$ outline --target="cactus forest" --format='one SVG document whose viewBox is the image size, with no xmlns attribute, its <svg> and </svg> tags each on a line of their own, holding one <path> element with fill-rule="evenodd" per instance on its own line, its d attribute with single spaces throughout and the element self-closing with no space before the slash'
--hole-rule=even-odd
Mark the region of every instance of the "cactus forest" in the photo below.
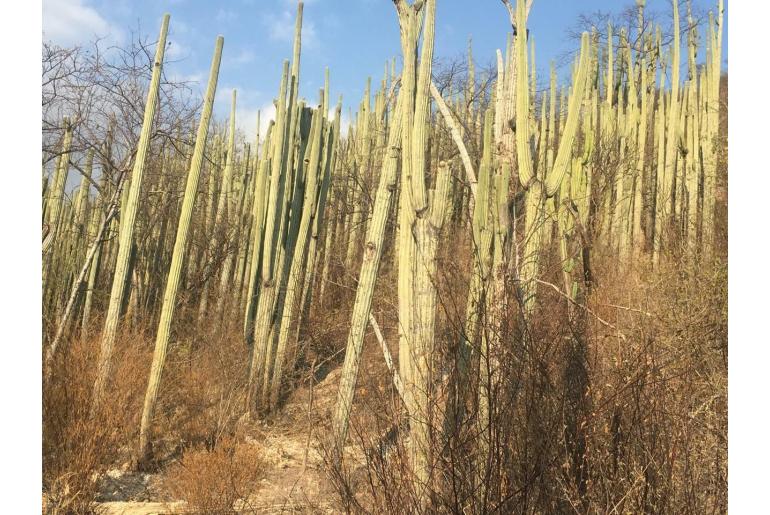
<svg viewBox="0 0 770 515">
<path fill-rule="evenodd" d="M 586 18 L 562 64 L 540 59 L 528 18 L 539 9 L 554 9 L 547 0 L 492 0 L 484 9 L 507 21 L 495 54 L 480 56 L 469 40 L 466 54 L 450 63 L 434 49 L 447 0 L 393 0 L 391 24 L 400 30 L 379 77 L 361 77 L 361 98 L 335 95 L 333 60 L 313 91 L 301 91 L 304 3 L 296 3 L 292 48 L 279 69 L 260 68 L 252 75 L 281 78 L 270 112 L 259 112 L 254 138 L 239 130 L 239 90 L 226 90 L 230 115 L 216 116 L 215 97 L 226 79 L 227 33 L 215 39 L 200 95 L 190 97 L 175 81 L 167 41 L 175 13 L 163 15 L 158 37 L 123 50 L 117 63 L 90 54 L 83 68 L 67 73 L 68 49 L 43 46 L 44 137 L 42 199 L 43 505 L 50 513 L 214 513 L 725 513 L 727 509 L 727 72 L 723 64 L 724 0 L 692 5 L 689 0 L 667 0 L 659 17 L 649 17 L 645 0 L 629 1 L 622 18 Z M 45 83 L 57 83 L 77 101 L 62 101 Z"/>
</svg>

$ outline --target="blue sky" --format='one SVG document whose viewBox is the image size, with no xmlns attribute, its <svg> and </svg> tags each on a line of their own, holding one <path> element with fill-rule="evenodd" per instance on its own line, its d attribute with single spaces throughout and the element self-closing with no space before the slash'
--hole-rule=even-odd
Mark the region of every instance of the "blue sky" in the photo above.
<svg viewBox="0 0 770 515">
<path fill-rule="evenodd" d="M 169 42 L 165 70 L 170 76 L 192 81 L 204 89 L 216 35 L 221 34 L 226 38 L 215 110 L 218 117 L 227 117 L 231 89 L 238 89 L 237 125 L 249 136 L 254 134 L 257 110 L 262 109 L 263 125 L 278 88 L 282 61 L 290 57 L 296 0 L 233 0 L 216 2 L 200 0 L 43 0 L 43 38 L 65 46 L 86 42 L 97 34 L 119 43 L 128 39 L 131 31 L 137 29 L 155 39 L 163 12 L 171 13 Z M 398 26 L 392 0 L 305 0 L 300 94 L 314 101 L 323 82 L 324 66 L 330 67 L 332 106 L 341 92 L 344 97 L 344 111 L 359 104 L 368 75 L 378 84 L 386 61 L 400 54 Z M 473 37 L 474 57 L 478 65 L 493 63 L 495 49 L 504 47 L 509 24 L 506 10 L 499 0 L 438 0 L 435 55 L 440 58 L 465 55 L 469 35 Z M 633 0 L 583 0 L 577 1 L 535 0 L 528 25 L 535 38 L 538 76 L 545 80 L 550 60 L 577 47 L 567 34 L 579 15 L 600 11 L 619 12 L 624 6 L 633 5 Z M 670 0 L 647 0 L 647 10 L 662 13 L 664 22 L 670 23 Z M 703 11 L 716 6 L 716 1 L 693 0 L 694 9 Z M 727 32 L 725 28 L 723 54 L 726 62 Z"/>
</svg>

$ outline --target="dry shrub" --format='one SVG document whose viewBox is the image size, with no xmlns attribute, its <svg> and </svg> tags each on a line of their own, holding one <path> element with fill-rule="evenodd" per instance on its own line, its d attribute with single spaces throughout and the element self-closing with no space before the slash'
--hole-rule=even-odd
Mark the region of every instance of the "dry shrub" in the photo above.
<svg viewBox="0 0 770 515">
<path fill-rule="evenodd" d="M 148 316 L 144 326 L 133 328 L 125 322 L 116 342 L 111 377 L 101 411 L 95 419 L 90 418 L 91 397 L 100 345 L 98 330 L 92 338 L 82 338 L 76 333 L 63 343 L 62 351 L 53 364 L 51 376 L 43 387 L 43 487 L 47 511 L 51 513 L 88 513 L 98 493 L 99 479 L 109 468 L 126 468 L 133 464 L 133 455 L 136 450 L 142 406 L 147 385 L 154 342 L 153 323 Z M 223 434 L 232 434 L 237 419 L 243 412 L 243 386 L 247 353 L 236 329 L 205 322 L 201 325 L 181 324 L 172 342 L 164 372 L 154 426 L 155 461 L 150 465 L 161 466 L 188 446 L 204 444 L 211 448 Z"/>
<path fill-rule="evenodd" d="M 620 268 L 615 257 L 596 252 L 593 265 L 594 288 L 587 302 L 591 313 L 576 307 L 568 310 L 564 297 L 546 285 L 539 287 L 537 315 L 524 327 L 515 302 L 510 303 L 501 336 L 499 385 L 491 392 L 495 409 L 480 430 L 473 385 L 464 419 L 445 443 L 441 426 L 433 426 L 436 467 L 429 495 L 431 513 L 720 513 L 727 510 L 727 340 L 726 267 L 718 262 L 697 264 L 671 258 L 653 272 L 643 260 Z M 390 404 L 391 391 L 368 386 L 367 377 L 388 378 L 383 365 L 379 371 L 367 370 L 361 376 L 351 422 L 350 445 L 341 469 L 330 462 L 329 471 L 343 507 L 349 510 L 388 513 L 420 512 L 406 449 L 408 431 L 402 407 Z M 465 297 L 460 280 L 438 278 L 440 310 L 437 318 L 436 367 L 439 383 L 452 373 L 451 351 L 460 337 L 457 308 Z M 395 292 L 379 300 L 381 327 L 395 327 Z M 543 281 L 561 285 L 559 260 L 551 255 L 542 271 Z M 484 458 L 476 455 L 481 430 L 491 438 L 492 452 Z M 386 340 L 397 350 L 395 331 L 386 331 Z M 371 349 L 363 362 L 383 361 Z M 439 412 L 444 405 L 439 397 L 435 407 Z M 482 319 L 482 330 L 491 330 Z"/>
<path fill-rule="evenodd" d="M 248 507 L 248 495 L 254 492 L 263 473 L 264 466 L 258 448 L 248 443 L 240 443 L 229 437 L 221 439 L 211 451 L 202 445 L 186 451 L 178 462 L 171 465 L 165 473 L 164 483 L 170 494 L 176 499 L 183 500 L 194 513 L 215 515 L 234 512 L 237 507 L 235 502 L 241 499 L 244 505 L 240 508 Z"/>
<path fill-rule="evenodd" d="M 225 321 L 235 323 L 221 325 L 217 322 L 198 324 L 186 319 L 187 313 L 183 313 L 178 324 L 174 342 L 170 348 L 164 370 L 153 430 L 157 448 L 161 438 L 172 445 L 185 447 L 205 444 L 211 449 L 221 437 L 233 433 L 237 420 L 243 415 L 245 407 L 245 384 L 249 354 L 241 335 L 237 316 L 225 317 Z M 155 453 L 160 460 L 165 457 L 163 451 Z"/>
<path fill-rule="evenodd" d="M 45 382 L 43 390 L 43 484 L 47 513 L 89 513 L 98 488 L 97 479 L 114 462 L 128 461 L 128 448 L 138 430 L 143 378 L 143 371 L 149 368 L 149 353 L 147 343 L 139 333 L 127 332 L 116 341 L 115 365 L 106 401 L 97 417 L 90 417 L 91 395 L 95 377 L 95 366 L 99 351 L 99 338 L 82 339 L 78 337 L 71 338 L 53 364 L 50 378 Z"/>
</svg>

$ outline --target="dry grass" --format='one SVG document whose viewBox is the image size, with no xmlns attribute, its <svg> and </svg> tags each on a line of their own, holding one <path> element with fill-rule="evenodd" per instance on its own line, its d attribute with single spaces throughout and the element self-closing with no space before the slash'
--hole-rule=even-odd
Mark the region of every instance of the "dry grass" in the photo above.
<svg viewBox="0 0 770 515">
<path fill-rule="evenodd" d="M 95 419 L 89 416 L 91 392 L 95 375 L 95 365 L 98 354 L 98 340 L 73 338 L 66 350 L 58 358 L 49 381 L 43 387 L 43 484 L 49 513 L 88 513 L 97 489 L 97 478 L 111 464 L 127 459 L 126 446 L 134 437 L 138 429 L 142 370 L 149 368 L 149 353 L 141 335 L 128 333 L 122 336 L 116 344 L 117 354 L 114 376 L 109 395 L 109 400 Z"/>
<path fill-rule="evenodd" d="M 502 336 L 502 380 L 493 394 L 498 407 L 485 428 L 495 445 L 482 470 L 487 496 L 480 500 L 475 451 L 480 432 L 472 402 L 459 429 L 445 445 L 436 438 L 436 482 L 431 487 L 433 504 L 438 512 L 609 513 L 720 513 L 726 511 L 727 473 L 727 340 L 726 267 L 721 263 L 686 266 L 677 261 L 665 263 L 653 274 L 647 266 L 620 267 L 598 247 L 594 254 L 595 283 L 582 327 L 561 296 L 546 285 L 540 288 L 538 313 L 530 327 L 521 324 L 517 306 L 512 301 Z M 261 429 L 240 426 L 248 353 L 242 342 L 237 316 L 226 316 L 224 326 L 211 319 L 195 324 L 196 311 L 181 307 L 165 370 L 154 428 L 155 470 L 161 475 L 166 497 L 185 500 L 191 509 L 201 513 L 224 513 L 247 502 L 265 468 L 264 456 L 242 437 Z M 48 513 L 87 513 L 92 510 L 100 476 L 109 468 L 127 468 L 138 439 L 138 427 L 153 345 L 152 328 L 125 328 L 116 346 L 115 369 L 104 411 L 96 421 L 87 418 L 99 339 L 72 337 L 57 360 L 51 380 L 44 386 L 44 487 Z M 328 468 L 343 510 L 398 513 L 418 508 L 407 453 L 408 427 L 373 334 L 365 342 L 363 364 L 351 421 L 351 443 L 344 469 Z M 330 412 L 335 399 L 338 367 L 347 333 L 354 282 L 348 277 L 330 285 L 327 300 L 313 308 L 302 331 L 298 365 L 286 386 L 287 391 L 318 383 L 312 412 Z M 441 382 L 451 373 L 452 358 L 464 313 L 469 255 L 467 241 L 460 237 L 447 240 L 440 253 L 436 364 Z M 397 361 L 396 272 L 386 254 L 372 308 Z M 294 406 L 296 431 L 309 424 L 314 445 L 328 433 L 328 422 Z M 559 261 L 550 255 L 542 279 L 560 285 Z M 281 413 L 268 423 L 282 422 Z"/>
<path fill-rule="evenodd" d="M 165 473 L 164 483 L 173 498 L 185 501 L 191 512 L 199 514 L 214 515 L 234 512 L 237 500 L 242 499 L 242 509 L 248 507 L 248 495 L 256 489 L 259 480 L 263 474 L 263 465 L 259 450 L 253 445 L 239 442 L 231 438 L 224 438 L 212 449 L 197 447 L 188 449 L 180 460 L 170 466 Z"/>
<path fill-rule="evenodd" d="M 103 408 L 96 418 L 89 418 L 90 402 L 100 341 L 98 336 L 81 339 L 77 334 L 70 338 L 53 367 L 53 371 L 43 390 L 43 487 L 48 513 L 90 513 L 99 485 L 98 478 L 111 468 L 125 469 L 133 467 L 142 405 L 147 384 L 154 340 L 147 336 L 153 332 L 144 328 L 130 328 L 127 323 L 116 343 L 113 374 Z M 243 386 L 247 353 L 235 327 L 217 327 L 209 321 L 204 328 L 181 324 L 169 352 L 154 427 L 154 460 L 149 467 L 156 470 L 180 455 L 188 447 L 215 447 L 220 440 L 234 433 L 236 424 L 244 409 Z M 182 323 L 187 313 L 182 309 Z"/>
<path fill-rule="evenodd" d="M 619 268 L 613 258 L 604 258 L 599 248 L 594 257 L 595 286 L 588 300 L 589 313 L 578 308 L 569 313 L 564 298 L 546 285 L 539 289 L 539 308 L 531 326 L 522 327 L 515 302 L 510 305 L 502 337 L 501 380 L 493 395 L 498 408 L 484 428 L 493 443 L 492 453 L 481 466 L 482 481 L 474 479 L 479 467 L 474 454 L 480 435 L 473 401 L 459 430 L 445 446 L 439 439 L 440 427 L 434 427 L 436 468 L 430 499 L 437 512 L 570 513 L 721 513 L 727 510 L 727 283 L 724 263 L 684 265 L 679 259 L 664 264 L 654 273 L 645 265 Z M 390 513 L 419 510 L 409 466 L 403 410 L 391 390 L 375 384 L 372 371 L 363 371 L 351 424 L 352 449 L 343 468 L 329 467 L 341 503 L 346 509 Z M 463 249 L 455 240 L 445 254 L 448 264 L 438 282 L 441 310 L 438 317 L 436 366 L 445 378 L 451 371 L 450 351 L 459 337 L 457 299 L 468 291 L 456 270 L 464 265 Z M 382 291 L 390 293 L 374 304 L 392 348 L 397 355 L 394 306 L 397 298 L 386 274 Z M 545 281 L 561 284 L 557 260 L 543 271 Z M 388 387 L 384 365 L 375 374 Z M 383 359 L 370 352 L 363 361 Z M 439 398 L 434 408 L 440 413 L 444 406 Z"/>
</svg>

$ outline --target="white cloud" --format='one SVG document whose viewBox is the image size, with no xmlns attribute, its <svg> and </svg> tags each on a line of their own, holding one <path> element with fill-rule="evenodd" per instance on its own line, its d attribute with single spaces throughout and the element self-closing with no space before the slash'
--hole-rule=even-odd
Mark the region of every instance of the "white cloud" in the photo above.
<svg viewBox="0 0 770 515">
<path fill-rule="evenodd" d="M 215 19 L 217 22 L 224 23 L 228 23 L 236 20 L 238 16 L 236 12 L 232 10 L 220 8 L 217 12 Z"/>
<path fill-rule="evenodd" d="M 64 46 L 70 46 L 89 41 L 96 36 L 103 37 L 111 36 L 120 41 L 122 35 L 121 31 L 104 18 L 96 9 L 88 5 L 86 0 L 43 0 L 43 39 Z"/>
<path fill-rule="evenodd" d="M 172 60 L 178 60 L 183 59 L 190 56 L 192 52 L 187 46 L 181 43 L 175 39 L 169 39 L 165 53 L 165 58 Z"/>
<path fill-rule="evenodd" d="M 252 143 L 256 136 L 256 125 L 258 112 L 260 120 L 259 128 L 260 134 L 260 141 L 263 143 L 270 120 L 274 120 L 276 111 L 275 106 L 272 101 L 259 107 L 249 108 L 236 108 L 236 126 L 245 136 L 247 142 Z"/>
<path fill-rule="evenodd" d="M 242 49 L 236 54 L 231 58 L 227 59 L 228 64 L 238 65 L 242 65 L 247 64 L 253 62 L 256 56 L 255 52 L 253 50 L 246 48 L 248 49 Z"/>
<path fill-rule="evenodd" d="M 215 102 L 219 120 L 225 121 L 229 119 L 232 95 L 232 91 L 236 89 L 236 128 L 245 135 L 246 141 L 250 143 L 254 141 L 256 134 L 257 113 L 261 110 L 260 121 L 260 136 L 263 140 L 269 121 L 275 117 L 275 106 L 270 102 L 264 103 L 261 93 L 257 90 L 250 89 L 237 86 L 222 85 L 222 87 L 218 87 Z"/>
<path fill-rule="evenodd" d="M 263 20 L 268 29 L 270 38 L 277 41 L 288 42 L 293 42 L 296 13 L 289 10 L 284 10 L 279 14 L 275 14 L 271 13 L 264 16 Z M 308 19 L 306 15 L 303 15 L 302 34 L 302 46 L 313 49 L 318 47 L 318 37 L 316 28 L 314 22 Z"/>
<path fill-rule="evenodd" d="M 170 30 L 172 34 L 176 33 L 177 34 L 189 34 L 191 31 L 189 24 L 179 19 L 174 19 L 172 24 L 170 26 Z M 184 0 L 177 0 L 182 1 Z"/>
</svg>

